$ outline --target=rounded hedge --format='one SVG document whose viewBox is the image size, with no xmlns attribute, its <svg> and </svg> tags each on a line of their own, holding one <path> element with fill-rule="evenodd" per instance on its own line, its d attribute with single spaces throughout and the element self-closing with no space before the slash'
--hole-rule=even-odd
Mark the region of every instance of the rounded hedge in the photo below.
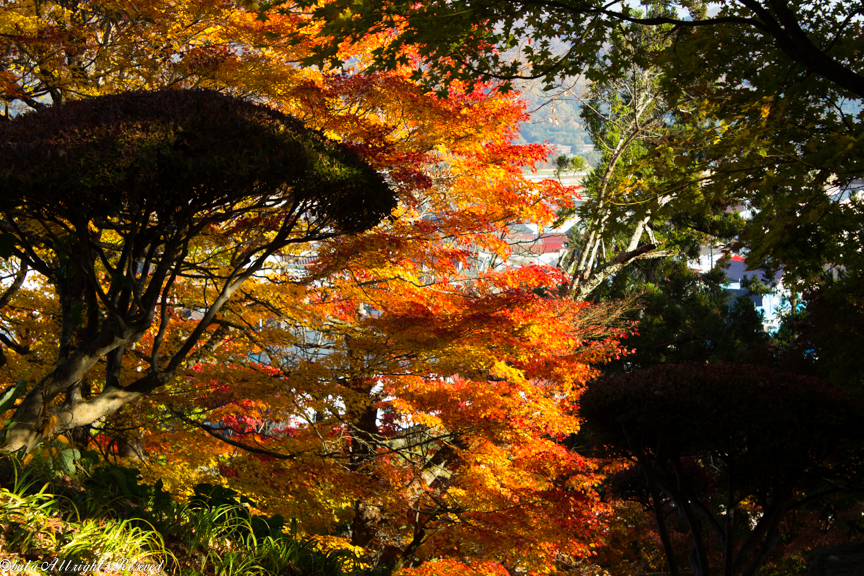
<svg viewBox="0 0 864 576">
<path fill-rule="evenodd" d="M 582 397 L 580 412 L 596 441 L 617 452 L 663 453 L 673 457 L 708 453 L 746 459 L 755 465 L 799 467 L 805 460 L 820 460 L 835 450 L 842 441 L 856 443 L 864 438 L 864 410 L 859 402 L 835 387 L 815 378 L 785 373 L 764 366 L 683 364 L 679 365 L 662 365 L 593 382 Z"/>
<path fill-rule="evenodd" d="M 297 209 L 342 232 L 357 232 L 375 225 L 396 206 L 395 196 L 382 175 L 348 148 L 304 127 L 300 121 L 261 105 L 213 91 L 196 89 L 128 92 L 72 102 L 26 114 L 0 126 L 0 209 L 51 218 L 106 218 L 135 213 L 157 213 L 169 218 L 172 212 L 204 214 L 255 203 Z"/>
</svg>

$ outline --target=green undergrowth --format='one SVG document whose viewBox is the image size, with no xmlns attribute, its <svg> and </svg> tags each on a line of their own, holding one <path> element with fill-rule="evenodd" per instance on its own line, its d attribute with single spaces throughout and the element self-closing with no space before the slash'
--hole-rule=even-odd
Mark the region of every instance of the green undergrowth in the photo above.
<svg viewBox="0 0 864 576">
<path fill-rule="evenodd" d="M 186 503 L 177 502 L 164 488 L 161 481 L 151 484 L 142 484 L 137 470 L 103 462 L 84 473 L 79 466 L 74 476 L 63 474 L 65 462 L 55 454 L 53 459 L 42 458 L 25 467 L 12 458 L 0 459 L 0 559 L 28 567 L 32 573 L 71 574 L 127 573 L 203 576 L 267 575 L 278 576 L 351 576 L 370 573 L 356 556 L 345 550 L 323 551 L 312 540 L 298 534 L 296 521 L 287 522 L 280 516 L 264 517 L 251 514 L 252 501 L 227 488 L 205 484 L 196 485 L 194 496 Z M 55 468 L 45 464 L 54 461 Z"/>
</svg>

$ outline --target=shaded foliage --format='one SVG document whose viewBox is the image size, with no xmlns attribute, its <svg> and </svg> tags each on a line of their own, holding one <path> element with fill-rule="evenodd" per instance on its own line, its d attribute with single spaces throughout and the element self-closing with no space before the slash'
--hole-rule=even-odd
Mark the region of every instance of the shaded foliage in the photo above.
<svg viewBox="0 0 864 576">
<path fill-rule="evenodd" d="M 630 317 L 638 321 L 638 329 L 623 342 L 632 352 L 610 368 L 632 370 L 667 363 L 676 364 L 690 362 L 715 364 L 724 363 L 772 365 L 775 361 L 771 338 L 763 329 L 762 319 L 750 297 L 735 295 L 726 288 L 727 279 L 724 269 L 727 259 L 720 259 L 714 268 L 703 274 L 690 269 L 684 260 L 659 259 L 635 263 L 598 288 L 592 297 L 602 301 L 638 293 L 641 309 L 630 312 Z"/>
<path fill-rule="evenodd" d="M 861 473 L 857 449 L 864 433 L 864 407 L 838 389 L 816 379 L 753 366 L 684 364 L 659 366 L 595 382 L 582 397 L 581 412 L 596 444 L 609 454 L 625 458 L 639 467 L 644 483 L 618 482 L 621 494 L 639 497 L 653 507 L 661 535 L 666 534 L 664 549 L 675 573 L 675 552 L 669 543 L 667 505 L 685 524 L 692 540 L 690 566 L 696 574 L 755 574 L 765 562 L 779 538 L 781 523 L 786 512 L 843 489 Z"/>
<path fill-rule="evenodd" d="M 855 270 L 830 271 L 823 280 L 801 295 L 801 304 L 798 309 L 788 314 L 777 336 L 779 358 L 798 372 L 816 375 L 859 397 L 864 396 L 864 376 L 861 371 L 858 355 L 864 342 L 862 301 L 864 303 L 864 281 Z"/>
<path fill-rule="evenodd" d="M 165 225 L 200 227 L 251 210 L 244 202 L 285 202 L 285 208 L 304 204 L 304 213 L 330 222 L 339 231 L 362 231 L 377 223 L 395 207 L 393 195 L 381 176 L 352 151 L 304 127 L 300 121 L 268 108 L 208 90 L 166 90 L 150 92 L 130 92 L 73 102 L 17 117 L 0 127 L 0 176 L 5 192 L 0 208 L 27 217 L 60 217 L 71 221 L 116 219 L 133 221 L 154 215 Z"/>
</svg>

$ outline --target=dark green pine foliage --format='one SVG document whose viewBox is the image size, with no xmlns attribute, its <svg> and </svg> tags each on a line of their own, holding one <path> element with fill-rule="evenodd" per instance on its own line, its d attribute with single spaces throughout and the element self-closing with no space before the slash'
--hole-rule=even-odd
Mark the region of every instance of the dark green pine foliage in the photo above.
<svg viewBox="0 0 864 576">
<path fill-rule="evenodd" d="M 721 260 L 712 270 L 701 274 L 689 268 L 685 260 L 659 259 L 638 262 L 621 272 L 598 289 L 591 297 L 599 301 L 637 295 L 639 307 L 630 313 L 632 319 L 638 320 L 637 332 L 626 339 L 624 343 L 632 352 L 607 368 L 611 371 L 638 369 L 666 363 L 698 362 L 714 364 L 723 362 L 738 363 L 773 363 L 771 337 L 763 331 L 762 319 L 751 298 L 735 295 L 724 287 L 726 276 L 723 266 L 729 260 Z"/>
</svg>

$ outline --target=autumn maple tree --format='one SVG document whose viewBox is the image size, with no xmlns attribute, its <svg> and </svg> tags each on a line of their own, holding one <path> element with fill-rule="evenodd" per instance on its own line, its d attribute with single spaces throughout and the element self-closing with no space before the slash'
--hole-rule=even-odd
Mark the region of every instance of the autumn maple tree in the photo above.
<svg viewBox="0 0 864 576">
<path fill-rule="evenodd" d="M 522 178 L 520 148 L 510 145 L 505 121 L 522 118 L 521 107 L 506 98 L 477 91 L 444 99 L 424 95 L 404 77 L 336 78 L 361 103 L 365 97 L 390 108 L 395 118 L 412 118 L 417 137 L 382 139 L 369 153 L 393 162 L 404 185 L 397 217 L 359 236 L 335 239 L 320 246 L 302 273 L 315 281 L 286 290 L 265 281 L 250 288 L 244 305 L 226 309 L 222 324 L 231 328 L 223 345 L 163 395 L 151 397 L 152 419 L 170 413 L 211 438 L 210 448 L 201 451 L 201 437 L 191 450 L 187 431 L 153 435 L 150 452 L 182 455 L 190 467 L 218 462 L 231 485 L 261 496 L 261 504 L 298 518 L 310 533 L 342 533 L 378 562 L 423 570 L 459 571 L 444 558 L 470 558 L 473 566 L 495 571 L 507 566 L 546 567 L 560 553 L 586 556 L 598 537 L 603 508 L 590 489 L 598 479 L 590 462 L 555 442 L 579 426 L 573 412 L 582 384 L 596 373 L 594 365 L 618 353 L 614 309 L 590 306 L 554 296 L 565 278 L 552 268 L 533 267 L 495 272 L 475 267 L 479 250 L 507 252 L 501 233 L 509 221 L 552 221 L 555 209 L 573 194 L 549 182 L 536 189 Z M 238 362 L 238 350 L 255 350 L 254 361 Z M 416 141 L 424 146 L 435 138 L 438 148 L 411 150 Z M 409 150 L 417 165 L 401 165 Z M 337 121 L 364 126 L 348 115 Z"/>
<path fill-rule="evenodd" d="M 258 21 L 255 15 L 231 2 L 196 0 L 181 3 L 156 1 L 142 3 L 85 1 L 71 2 L 5 2 L 0 13 L 0 37 L 6 47 L 0 60 L 3 64 L 3 80 L 0 98 L 5 104 L 4 114 L 8 118 L 23 111 L 61 104 L 68 100 L 142 89 L 205 87 L 227 89 L 236 95 L 259 94 L 268 90 L 281 91 L 308 74 L 289 65 L 299 53 L 296 48 L 288 52 L 278 38 L 285 30 L 290 18 L 278 18 L 265 22 Z"/>
<path fill-rule="evenodd" d="M 576 193 L 553 182 L 529 183 L 522 172 L 547 154 L 543 146 L 513 144 L 525 108 L 493 85 L 451 84 L 445 95 L 426 94 L 413 79 L 416 62 L 385 73 L 361 74 L 385 35 L 372 35 L 340 49 L 353 68 L 340 72 L 294 66 L 317 40 L 293 46 L 280 42 L 301 16 L 271 12 L 265 20 L 237 5 L 188 2 L 171 14 L 157 2 L 144 7 L 52 4 L 44 15 L 14 5 L 2 14 L 15 49 L 7 54 L 7 103 L 45 109 L 8 123 L 8 131 L 52 128 L 52 118 L 80 115 L 79 129 L 45 133 L 45 146 L 32 151 L 23 143 L 4 148 L 9 158 L 37 154 L 51 170 L 26 172 L 31 181 L 19 182 L 15 171 L 5 172 L 14 185 L 52 183 L 43 196 L 21 190 L 5 205 L 4 236 L 12 245 L 4 296 L 5 381 L 33 390 L 11 417 L 29 424 L 9 430 L 7 448 L 30 447 L 41 438 L 72 428 L 74 441 L 109 448 L 105 439 L 135 432 L 150 457 L 143 473 L 162 477 L 179 494 L 206 477 L 255 497 L 258 506 L 297 519 L 302 532 L 360 550 L 366 559 L 419 574 L 551 570 L 556 560 L 588 556 L 600 540 L 605 508 L 592 491 L 599 478 L 591 460 L 565 449 L 558 440 L 580 426 L 575 411 L 584 382 L 597 375 L 596 366 L 620 353 L 618 309 L 578 303 L 558 296 L 567 278 L 550 266 L 487 270 L 479 264 L 488 253 L 507 258 L 506 231 L 512 223 L 549 224 Z M 270 109 L 208 93 L 213 102 L 231 102 L 239 117 L 182 108 L 197 93 L 175 89 L 201 85 L 261 99 Z M 68 406 L 84 409 L 105 406 L 91 418 L 67 418 Z M 101 336 L 113 338 L 111 349 L 92 349 Z M 128 89 L 167 87 L 175 90 L 130 94 Z M 136 100 L 139 107 L 129 116 L 119 103 Z M 236 198 L 227 186 L 238 181 L 247 186 Z M 298 127 L 283 111 L 326 136 Z M 266 176 L 280 185 L 258 191 Z M 103 92 L 117 96 L 76 101 Z"/>
</svg>

